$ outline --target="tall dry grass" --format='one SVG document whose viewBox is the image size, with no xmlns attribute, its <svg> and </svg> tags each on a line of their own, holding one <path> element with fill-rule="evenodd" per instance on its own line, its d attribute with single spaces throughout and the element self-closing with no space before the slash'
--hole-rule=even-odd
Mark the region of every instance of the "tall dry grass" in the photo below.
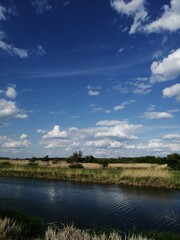
<svg viewBox="0 0 180 240">
<path fill-rule="evenodd" d="M 25 229 L 23 229 L 21 224 L 19 224 L 15 221 L 8 218 L 3 218 L 5 219 L 0 219 L 0 239 L 3 240 L 21 240 L 19 239 L 26 240 L 122 240 L 122 236 L 116 232 L 113 232 L 108 235 L 104 233 L 103 233 L 99 235 L 95 234 L 91 234 L 87 231 L 78 229 L 73 226 L 67 226 L 62 229 L 53 229 L 50 227 L 48 227 L 44 234 L 41 236 L 34 238 L 28 236 L 25 236 L 25 232 L 24 234 Z M 139 236 L 134 235 L 124 238 L 127 240 L 149 240 L 145 237 Z"/>
<path fill-rule="evenodd" d="M 122 172 L 120 177 L 122 181 L 123 181 L 126 183 L 131 183 L 134 185 L 152 186 L 159 187 L 173 187 L 172 179 L 172 175 L 168 170 L 158 169 L 124 169 Z"/>
<path fill-rule="evenodd" d="M 0 219 L 0 239 L 3 240 L 10 240 L 10 239 L 15 240 L 22 239 L 20 238 L 21 236 L 22 228 L 20 224 L 19 224 L 15 221 L 8 218 L 3 218 L 5 219 Z"/>
<path fill-rule="evenodd" d="M 121 240 L 123 239 L 121 235 L 116 232 L 113 232 L 108 235 L 107 235 L 104 233 L 100 235 L 92 234 L 85 230 L 81 230 L 76 228 L 73 226 L 67 226 L 60 230 L 53 230 L 53 229 L 49 227 L 46 232 L 43 240 Z M 145 237 L 133 235 L 128 237 L 125 237 L 126 240 L 149 240 Z"/>
</svg>

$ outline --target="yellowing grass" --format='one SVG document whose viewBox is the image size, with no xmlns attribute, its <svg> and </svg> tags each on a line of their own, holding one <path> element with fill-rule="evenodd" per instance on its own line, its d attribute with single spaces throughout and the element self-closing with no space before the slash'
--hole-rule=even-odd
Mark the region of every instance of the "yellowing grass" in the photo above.
<svg viewBox="0 0 180 240">
<path fill-rule="evenodd" d="M 110 163 L 112 164 L 108 164 L 108 168 L 115 168 L 130 169 L 167 169 L 167 164 L 161 164 L 163 165 L 158 164 L 142 163 Z"/>
<path fill-rule="evenodd" d="M 142 186 L 146 186 L 165 187 L 172 188 L 173 186 L 171 173 L 167 170 L 153 169 L 124 169 L 122 172 L 120 177 L 123 182 L 127 184 L 137 185 Z"/>
<path fill-rule="evenodd" d="M 153 178 L 157 178 L 170 179 L 171 177 L 171 175 L 169 171 L 167 170 L 144 169 L 124 169 L 121 174 L 121 178 L 125 177 L 138 178 L 146 178 L 148 177 Z"/>
</svg>

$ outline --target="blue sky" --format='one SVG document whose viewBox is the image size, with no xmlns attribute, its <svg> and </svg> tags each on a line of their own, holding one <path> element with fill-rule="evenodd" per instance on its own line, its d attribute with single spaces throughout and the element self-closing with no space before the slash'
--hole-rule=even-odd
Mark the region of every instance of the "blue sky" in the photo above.
<svg viewBox="0 0 180 240">
<path fill-rule="evenodd" d="M 163 156 L 175 152 L 180 152 L 180 80 L 180 0 L 172 0 L 155 1 L 147 0 L 97 0 L 29 0 L 25 1 L 11 0 L 0 0 L 0 156 L 16 157 L 51 156 L 70 156 L 73 152 L 81 150 L 84 155 L 93 155 L 97 157 L 138 156 L 150 155 Z"/>
</svg>

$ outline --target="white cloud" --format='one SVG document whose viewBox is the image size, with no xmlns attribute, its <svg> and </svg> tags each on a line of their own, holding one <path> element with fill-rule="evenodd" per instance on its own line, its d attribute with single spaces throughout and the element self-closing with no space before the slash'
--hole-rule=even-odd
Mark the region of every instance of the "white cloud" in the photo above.
<svg viewBox="0 0 180 240">
<path fill-rule="evenodd" d="M 5 93 L 7 97 L 12 99 L 16 98 L 17 94 L 16 90 L 14 89 L 16 88 L 9 86 L 11 87 L 7 87 L 7 89 Z"/>
<path fill-rule="evenodd" d="M 98 128 L 96 131 L 95 138 L 104 137 L 117 138 L 129 140 L 135 139 L 138 138 L 134 135 L 136 130 L 140 129 L 143 126 L 141 125 L 128 124 L 127 122 L 122 122 L 117 125 L 108 127 L 106 127 Z"/>
<path fill-rule="evenodd" d="M 100 92 L 99 90 L 102 88 L 100 86 L 92 87 L 94 86 L 89 86 L 87 87 L 88 91 L 88 95 L 91 96 L 97 96 L 101 93 Z"/>
<path fill-rule="evenodd" d="M 28 139 L 29 138 L 28 135 L 23 133 L 20 137 L 21 140 Z"/>
<path fill-rule="evenodd" d="M 114 107 L 114 111 L 116 111 L 123 110 L 125 107 L 125 105 L 121 104 L 122 105 L 118 105 Z"/>
<path fill-rule="evenodd" d="M 171 113 L 167 112 L 145 112 L 143 116 L 143 118 L 151 120 L 156 119 L 172 119 L 173 117 L 173 115 Z"/>
<path fill-rule="evenodd" d="M 176 140 L 174 141 L 179 140 L 180 140 L 180 134 L 167 134 L 163 136 L 163 139 L 168 140 Z"/>
<path fill-rule="evenodd" d="M 36 13 L 39 13 L 40 14 L 46 11 L 50 11 L 52 8 L 53 7 L 49 4 L 49 0 L 33 0 L 32 3 L 32 4 L 34 7 L 36 11 Z"/>
<path fill-rule="evenodd" d="M 44 133 L 42 134 L 46 133 L 46 130 L 41 129 L 37 129 L 37 133 Z"/>
<path fill-rule="evenodd" d="M 6 16 L 5 15 L 7 11 L 7 9 L 1 5 L 0 6 L 0 20 L 6 20 Z"/>
<path fill-rule="evenodd" d="M 51 131 L 51 134 L 47 134 L 42 137 L 41 143 L 45 149 L 59 151 L 60 148 L 60 155 L 64 154 L 64 156 L 72 154 L 72 152 L 77 151 L 79 147 L 87 155 L 92 153 L 100 156 L 100 152 L 104 151 L 108 154 L 112 156 L 110 152 L 108 152 L 112 149 L 116 150 L 121 149 L 133 149 L 134 145 L 130 146 L 126 142 L 137 139 L 136 132 L 143 126 L 141 125 L 129 124 L 128 122 L 115 120 L 108 121 L 107 119 L 103 121 L 97 122 L 95 126 L 91 128 L 87 128 L 81 129 L 72 127 L 66 130 L 66 137 L 64 138 L 59 137 L 59 134 L 60 131 L 58 127 L 56 131 Z M 56 132 L 58 132 L 58 134 L 53 133 Z M 58 137 L 56 138 L 57 134 Z"/>
<path fill-rule="evenodd" d="M 141 95 L 145 95 L 152 91 L 152 84 L 151 84 L 148 82 L 149 78 L 145 77 L 137 77 L 136 80 L 127 82 L 128 85 L 130 85 L 129 88 L 133 93 Z"/>
<path fill-rule="evenodd" d="M 114 111 L 117 111 L 122 110 L 127 106 L 131 104 L 136 102 L 136 100 L 132 99 L 133 100 L 126 101 L 121 104 L 114 107 Z"/>
<path fill-rule="evenodd" d="M 56 125 L 52 128 L 54 129 L 50 131 L 49 132 L 41 138 L 46 139 L 61 138 L 67 138 L 67 133 L 66 131 L 62 131 L 60 130 L 60 126 Z"/>
<path fill-rule="evenodd" d="M 11 44 L 6 43 L 6 42 L 1 39 L 0 40 L 0 49 L 4 51 L 10 55 L 13 56 L 17 56 L 23 59 L 23 58 L 27 58 L 29 56 L 28 51 L 28 50 L 17 48 L 15 47 Z"/>
<path fill-rule="evenodd" d="M 15 141 L 12 140 L 11 142 L 9 139 L 9 141 L 2 144 L 2 147 L 7 148 L 25 148 L 29 146 L 31 144 L 30 141 L 27 140 Z"/>
<path fill-rule="evenodd" d="M 176 100 L 179 101 L 180 101 L 180 84 L 177 84 L 173 85 L 170 87 L 168 87 L 164 89 L 163 90 L 163 97 L 169 98 L 174 97 L 176 97 Z"/>
<path fill-rule="evenodd" d="M 98 91 L 97 91 L 89 90 L 88 93 L 89 96 L 97 96 L 101 93 Z"/>
<path fill-rule="evenodd" d="M 41 56 L 45 55 L 46 52 L 45 51 L 41 45 L 37 46 L 37 47 L 35 51 L 35 53 L 36 55 L 41 57 Z"/>
<path fill-rule="evenodd" d="M 23 113 L 23 110 L 19 109 L 16 104 L 16 102 L 5 100 L 7 99 L 0 99 L 0 118 L 9 118 L 26 119 L 28 117 L 27 114 Z"/>
<path fill-rule="evenodd" d="M 10 150 L 14 150 L 17 149 L 22 151 L 23 150 L 28 148 L 31 144 L 31 143 L 27 138 L 27 134 L 25 139 L 25 136 L 22 135 L 24 134 L 22 134 L 19 139 L 12 139 L 5 136 L 0 136 L 0 147 L 4 149 L 5 149 L 5 153 L 7 148 L 7 150 L 8 154 Z"/>
<path fill-rule="evenodd" d="M 90 104 L 91 112 L 93 113 L 98 112 L 102 112 L 107 114 L 111 112 L 111 110 L 109 109 L 105 109 L 101 107 L 97 107 L 96 104 L 92 104 L 91 106 Z"/>
<path fill-rule="evenodd" d="M 102 120 L 104 121 L 100 121 L 96 123 L 96 126 L 113 126 L 118 125 L 124 123 L 126 123 L 121 121 L 115 120 Z"/>
<path fill-rule="evenodd" d="M 132 0 L 128 2 L 126 2 L 123 0 L 111 0 L 111 7 L 117 11 L 118 13 L 125 14 L 128 16 L 134 17 L 133 18 L 134 20 L 129 32 L 131 34 L 135 33 L 137 30 L 141 29 L 142 25 L 143 24 L 141 23 L 145 21 L 147 17 L 147 13 L 145 9 L 145 0 Z"/>
<path fill-rule="evenodd" d="M 168 81 L 169 80 L 177 78 L 180 74 L 180 48 L 175 51 L 169 54 L 168 57 L 165 58 L 161 61 L 157 61 L 153 62 L 151 66 L 151 70 L 152 74 L 150 80 L 151 83 Z"/>
<path fill-rule="evenodd" d="M 164 4 L 163 10 L 164 8 L 164 12 L 162 15 L 159 19 L 157 19 L 144 27 L 144 31 L 149 32 L 147 33 L 158 32 L 165 30 L 170 31 L 178 31 L 176 30 L 180 29 L 180 1 L 178 0 L 171 0 L 170 5 L 171 6 L 165 5 Z"/>
</svg>

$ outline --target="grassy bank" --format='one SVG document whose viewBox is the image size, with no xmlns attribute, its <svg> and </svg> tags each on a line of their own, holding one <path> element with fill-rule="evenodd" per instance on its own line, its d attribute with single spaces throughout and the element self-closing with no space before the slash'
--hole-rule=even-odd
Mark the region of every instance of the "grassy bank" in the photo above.
<svg viewBox="0 0 180 240">
<path fill-rule="evenodd" d="M 39 232 L 36 232 L 31 228 L 32 231 L 27 231 L 28 227 L 26 222 L 27 218 L 25 219 L 26 221 L 14 219 L 6 217 L 2 218 L 1 216 L 0 221 L 0 239 L 3 240 L 70 240 L 68 239 L 75 240 L 176 240 L 180 239 L 180 234 L 176 233 L 162 233 L 152 232 L 141 234 L 135 234 L 122 235 L 116 231 L 110 231 L 112 232 L 107 231 L 103 232 L 102 231 L 98 232 L 92 229 L 88 230 L 84 230 L 76 228 L 72 225 L 63 226 L 58 228 L 54 228 L 49 226 L 42 231 L 39 227 Z"/>
<path fill-rule="evenodd" d="M 21 177 L 36 178 L 49 179 L 62 180 L 83 182 L 96 183 L 103 183 L 122 184 L 140 186 L 147 186 L 158 187 L 173 188 L 180 189 L 180 171 L 170 171 L 167 169 L 113 169 L 109 168 L 91 169 L 62 168 L 56 168 L 45 166 L 47 167 L 39 167 L 38 165 L 30 166 L 8 165 L 4 164 L 0 166 L 0 176 L 10 176 Z"/>
</svg>

